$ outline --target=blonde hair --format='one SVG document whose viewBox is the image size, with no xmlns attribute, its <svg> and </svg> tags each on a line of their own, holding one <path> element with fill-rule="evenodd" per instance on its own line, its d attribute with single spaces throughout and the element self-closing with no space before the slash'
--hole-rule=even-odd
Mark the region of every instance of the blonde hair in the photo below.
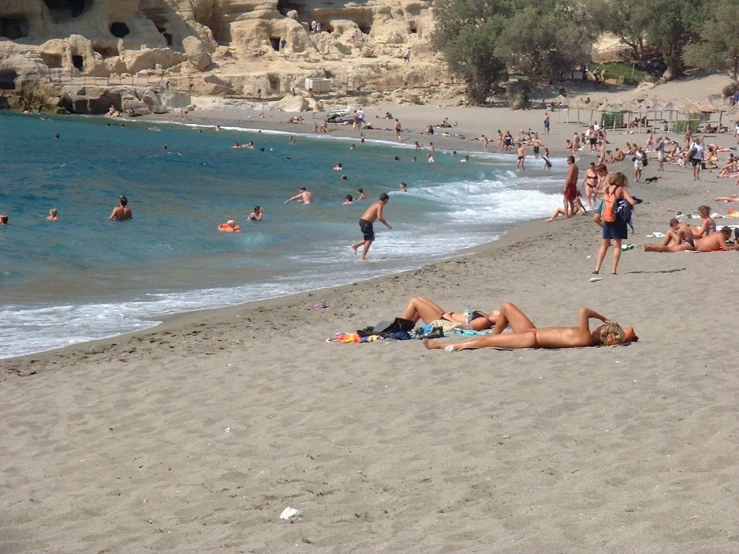
<svg viewBox="0 0 739 554">
<path fill-rule="evenodd" d="M 603 326 L 600 335 L 601 344 L 607 346 L 622 344 L 625 339 L 625 333 L 622 327 L 617 323 L 608 323 Z"/>
</svg>

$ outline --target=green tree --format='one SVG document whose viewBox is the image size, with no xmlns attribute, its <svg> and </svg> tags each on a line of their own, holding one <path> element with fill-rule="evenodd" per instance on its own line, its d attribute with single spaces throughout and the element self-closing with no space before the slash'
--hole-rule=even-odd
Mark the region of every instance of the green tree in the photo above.
<svg viewBox="0 0 739 554">
<path fill-rule="evenodd" d="M 505 16 L 510 13 L 511 6 L 507 0 L 440 0 L 434 4 L 436 27 L 432 39 L 436 49 L 443 53 L 452 72 L 465 80 L 472 98 L 478 103 L 484 103 L 489 95 L 493 86 L 507 77 L 506 64 L 495 55 L 495 50 L 505 24 Z"/>
<path fill-rule="evenodd" d="M 574 65 L 589 63 L 592 45 L 595 39 L 596 26 L 584 11 L 578 6 L 555 0 L 532 0 L 514 14 L 506 24 L 495 52 L 499 57 L 505 61 L 510 70 L 522 74 L 532 82 L 536 82 L 559 78 L 563 73 L 572 69 Z"/>
<path fill-rule="evenodd" d="M 626 44 L 631 47 L 637 60 L 644 62 L 650 54 L 657 54 L 666 68 L 663 78 L 667 80 L 677 77 L 683 70 L 683 58 L 684 48 L 696 37 L 703 18 L 702 0 L 652 0 L 648 2 L 637 0 L 619 0 L 607 3 L 599 14 L 604 29 L 615 34 Z"/>
<path fill-rule="evenodd" d="M 739 22 L 739 3 L 735 0 L 715 0 L 709 4 L 704 12 L 708 16 L 700 28 L 700 41 L 688 45 L 685 49 L 685 62 L 689 65 L 700 68 L 722 70 L 729 68 L 732 72 L 735 80 L 739 74 L 739 32 L 737 32 L 737 22 Z"/>
</svg>

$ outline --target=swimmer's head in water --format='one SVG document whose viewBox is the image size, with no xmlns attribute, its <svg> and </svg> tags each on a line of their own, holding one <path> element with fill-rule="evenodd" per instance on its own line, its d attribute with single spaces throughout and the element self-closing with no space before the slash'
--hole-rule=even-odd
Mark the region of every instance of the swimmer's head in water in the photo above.
<svg viewBox="0 0 739 554">
<path fill-rule="evenodd" d="M 353 199 L 352 195 L 348 194 L 347 196 L 346 194 L 346 201 L 350 201 L 349 202 L 353 201 Z"/>
<path fill-rule="evenodd" d="M 7 224 L 9 219 L 8 215 L 2 214 L 0 216 L 0 223 L 5 224 Z"/>
<path fill-rule="evenodd" d="M 119 198 L 119 201 L 120 205 L 124 207 L 127 206 L 127 201 L 128 203 L 127 197 L 123 195 L 122 194 Z"/>
<path fill-rule="evenodd" d="M 49 212 L 49 215 L 53 217 L 56 217 L 58 213 L 58 210 L 55 208 L 51 208 Z"/>
<path fill-rule="evenodd" d="M 306 191 L 306 187 L 302 186 L 301 186 L 299 190 L 302 191 Z"/>
<path fill-rule="evenodd" d="M 364 192 L 362 187 L 358 188 L 357 190 L 360 194 Z"/>
</svg>

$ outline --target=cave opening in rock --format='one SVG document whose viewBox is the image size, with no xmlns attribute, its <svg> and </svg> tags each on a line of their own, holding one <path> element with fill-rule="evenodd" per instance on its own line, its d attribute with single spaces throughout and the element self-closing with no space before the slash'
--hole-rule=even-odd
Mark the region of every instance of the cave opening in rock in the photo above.
<svg viewBox="0 0 739 554">
<path fill-rule="evenodd" d="M 300 18 L 301 10 L 305 8 L 305 6 L 303 3 L 292 0 L 278 0 L 277 4 L 277 8 L 279 12 L 283 15 L 287 15 L 288 11 L 294 10 L 298 13 L 298 17 Z"/>
<path fill-rule="evenodd" d="M 62 67 L 62 55 L 58 54 L 41 53 L 41 57 L 43 61 L 43 63 L 51 69 L 57 69 Z"/>
<path fill-rule="evenodd" d="M 371 31 L 371 25 L 359 25 L 359 31 L 365 35 L 370 35 Z"/>
<path fill-rule="evenodd" d="M 279 52 L 280 48 L 280 38 L 278 37 L 270 37 L 269 40 L 271 45 L 274 50 Z"/>
<path fill-rule="evenodd" d="M 2 17 L 0 20 L 0 37 L 4 37 L 13 40 L 28 37 L 29 33 L 28 19 L 21 17 L 16 18 L 6 17 Z"/>
<path fill-rule="evenodd" d="M 74 67 L 80 71 L 83 71 L 84 67 L 84 60 L 82 56 L 80 55 L 73 55 L 72 58 L 72 62 Z"/>
<path fill-rule="evenodd" d="M 410 23 L 409 26 L 409 30 L 411 34 L 416 34 L 417 32 L 417 25 L 414 23 Z"/>
<path fill-rule="evenodd" d="M 47 7 L 53 21 L 58 22 L 78 17 L 87 10 L 91 8 L 95 0 L 44 0 L 44 3 Z"/>
<path fill-rule="evenodd" d="M 117 56 L 119 51 L 115 48 L 106 46 L 99 45 L 95 44 L 97 45 L 93 45 L 93 50 L 101 55 L 105 59 Z"/>
<path fill-rule="evenodd" d="M 172 46 L 173 44 L 173 36 L 169 33 L 167 32 L 165 28 L 164 28 L 157 26 L 157 30 L 158 30 L 160 34 L 162 34 L 166 41 L 168 46 Z"/>
<path fill-rule="evenodd" d="M 125 23 L 121 22 L 112 22 L 110 26 L 110 30 L 111 34 L 117 38 L 124 38 L 130 33 L 130 29 Z"/>
<path fill-rule="evenodd" d="M 18 76 L 17 72 L 12 69 L 2 69 L 0 72 L 0 89 L 7 90 L 14 90 L 16 86 L 15 82 Z"/>
</svg>

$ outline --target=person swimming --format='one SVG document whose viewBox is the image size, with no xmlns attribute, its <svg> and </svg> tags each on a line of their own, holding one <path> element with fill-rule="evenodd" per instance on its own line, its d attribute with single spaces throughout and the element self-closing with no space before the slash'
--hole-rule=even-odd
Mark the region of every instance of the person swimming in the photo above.
<svg viewBox="0 0 739 554">
<path fill-rule="evenodd" d="M 241 232 L 240 226 L 237 225 L 234 220 L 228 220 L 227 222 L 219 225 L 218 230 L 220 232 Z"/>
<path fill-rule="evenodd" d="M 254 211 L 247 217 L 251 221 L 262 221 L 263 215 L 263 209 L 259 206 L 255 206 Z"/>
</svg>

